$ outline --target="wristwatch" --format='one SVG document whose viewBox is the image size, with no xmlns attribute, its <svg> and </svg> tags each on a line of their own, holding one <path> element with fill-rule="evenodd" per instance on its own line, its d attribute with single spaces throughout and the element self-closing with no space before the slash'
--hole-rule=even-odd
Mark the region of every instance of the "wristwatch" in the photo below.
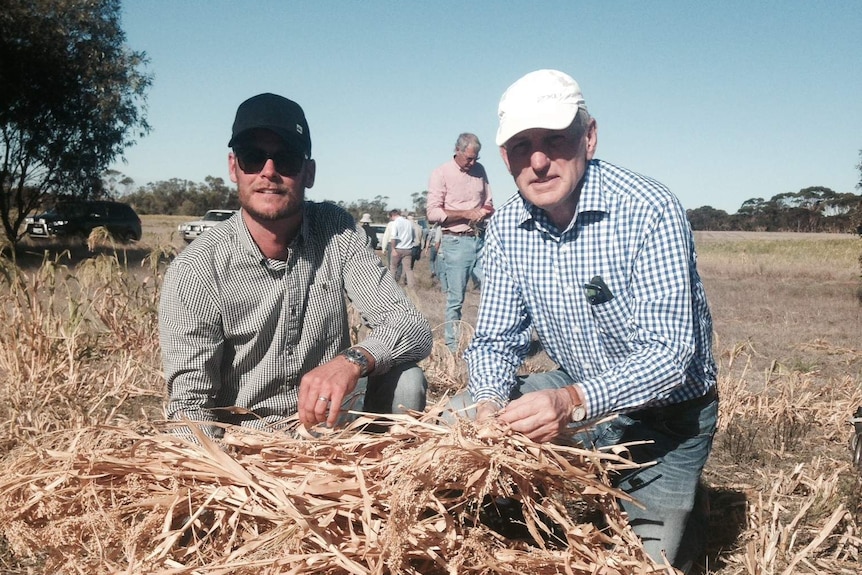
<svg viewBox="0 0 862 575">
<path fill-rule="evenodd" d="M 360 366 L 361 371 L 359 376 L 363 377 L 367 375 L 369 370 L 369 361 L 364 353 L 357 348 L 353 347 L 346 349 L 340 354 L 350 362 Z"/>
<path fill-rule="evenodd" d="M 585 407 L 581 404 L 582 405 L 577 405 L 573 408 L 570 416 L 571 422 L 575 423 L 583 421 L 586 417 L 586 411 Z"/>
<path fill-rule="evenodd" d="M 587 413 L 578 393 L 574 386 L 568 386 L 564 388 L 570 395 L 574 404 L 574 405 L 570 414 L 570 421 L 573 423 L 582 422 L 586 417 Z"/>
</svg>

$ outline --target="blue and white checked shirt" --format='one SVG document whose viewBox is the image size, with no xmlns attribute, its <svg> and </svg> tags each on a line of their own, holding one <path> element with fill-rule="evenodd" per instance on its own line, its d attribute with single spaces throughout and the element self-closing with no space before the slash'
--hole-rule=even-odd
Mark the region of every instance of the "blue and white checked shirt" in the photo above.
<svg viewBox="0 0 862 575">
<path fill-rule="evenodd" d="M 393 365 L 422 360 L 430 353 L 432 342 L 429 324 L 366 244 L 366 237 L 347 212 L 331 203 L 305 202 L 301 231 L 292 243 L 286 262 L 264 258 L 238 214 L 194 240 L 171 264 L 163 282 L 159 313 L 161 350 L 169 395 L 167 417 L 262 426 L 296 413 L 300 379 L 305 373 L 329 360 L 350 345 L 346 294 L 372 331 L 359 344 L 375 358 L 375 375 L 387 372 Z M 254 411 L 260 419 L 213 409 L 234 406 Z"/>
<path fill-rule="evenodd" d="M 712 352 L 712 322 L 701 280 L 698 275 L 693 237 L 684 210 L 678 200 L 659 182 L 595 159 L 588 164 L 574 222 L 561 234 L 543 211 L 515 195 L 493 216 L 486 234 L 483 258 L 485 276 L 475 335 L 466 353 L 470 376 L 468 388 L 474 401 L 491 400 L 506 406 L 535 329 L 545 350 L 583 389 L 590 419 L 647 407 L 673 404 L 702 396 L 715 386 L 717 371 Z M 590 305 L 583 286 L 595 276 L 601 276 L 614 296 L 608 303 Z"/>
</svg>

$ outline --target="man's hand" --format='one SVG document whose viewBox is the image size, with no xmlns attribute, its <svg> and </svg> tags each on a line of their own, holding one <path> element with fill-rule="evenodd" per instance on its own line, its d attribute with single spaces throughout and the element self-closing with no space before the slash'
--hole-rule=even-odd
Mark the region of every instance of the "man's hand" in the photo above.
<svg viewBox="0 0 862 575">
<path fill-rule="evenodd" d="M 493 417 L 498 414 L 501 408 L 495 401 L 486 400 L 478 403 L 476 407 L 476 420 L 479 421 Z"/>
<path fill-rule="evenodd" d="M 355 389 L 362 369 L 339 354 L 330 361 L 310 371 L 302 377 L 300 384 L 298 407 L 298 415 L 301 423 L 308 428 L 325 421 L 329 427 L 333 427 L 337 420 L 342 403 L 345 397 Z"/>
<path fill-rule="evenodd" d="M 571 395 L 564 389 L 549 389 L 528 393 L 510 403 L 497 413 L 498 420 L 509 425 L 512 430 L 522 433 L 534 441 L 542 443 L 552 440 L 564 432 L 570 422 L 571 411 L 574 406 Z"/>
</svg>

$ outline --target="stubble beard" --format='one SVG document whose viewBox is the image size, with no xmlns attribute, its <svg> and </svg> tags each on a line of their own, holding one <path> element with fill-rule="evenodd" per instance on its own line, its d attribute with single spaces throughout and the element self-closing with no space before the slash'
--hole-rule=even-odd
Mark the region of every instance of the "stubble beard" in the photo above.
<svg viewBox="0 0 862 575">
<path fill-rule="evenodd" d="M 252 217 L 260 221 L 273 222 L 288 219 L 294 217 L 301 212 L 304 199 L 304 188 L 297 190 L 285 190 L 279 193 L 279 197 L 286 197 L 288 200 L 286 204 L 268 209 L 259 209 L 252 200 L 258 192 L 248 191 L 245 201 L 241 201 L 242 208 Z"/>
</svg>

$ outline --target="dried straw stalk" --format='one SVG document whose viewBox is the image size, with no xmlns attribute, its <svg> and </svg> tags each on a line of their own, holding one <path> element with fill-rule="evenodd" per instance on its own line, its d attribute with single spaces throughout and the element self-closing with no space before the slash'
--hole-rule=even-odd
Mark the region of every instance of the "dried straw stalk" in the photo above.
<svg viewBox="0 0 862 575">
<path fill-rule="evenodd" d="M 143 433 L 115 427 L 81 429 L 65 450 L 39 448 L 18 456 L 14 474 L 0 481 L 0 527 L 12 550 L 20 557 L 43 557 L 46 572 L 59 573 L 331 574 L 463 574 L 496 573 L 639 574 L 672 572 L 651 563 L 619 510 L 617 499 L 626 495 L 609 487 L 609 475 L 634 465 L 621 454 L 589 451 L 566 445 L 537 444 L 490 423 L 442 423 L 440 409 L 390 418 L 385 434 L 362 431 L 372 420 L 364 414 L 346 429 L 311 436 L 293 421 L 285 434 L 229 429 L 218 444 L 191 425 L 195 438 L 187 441 L 173 433 Z M 495 515 L 503 497 L 517 501 L 523 512 L 518 535 L 488 526 L 506 523 Z"/>
</svg>

